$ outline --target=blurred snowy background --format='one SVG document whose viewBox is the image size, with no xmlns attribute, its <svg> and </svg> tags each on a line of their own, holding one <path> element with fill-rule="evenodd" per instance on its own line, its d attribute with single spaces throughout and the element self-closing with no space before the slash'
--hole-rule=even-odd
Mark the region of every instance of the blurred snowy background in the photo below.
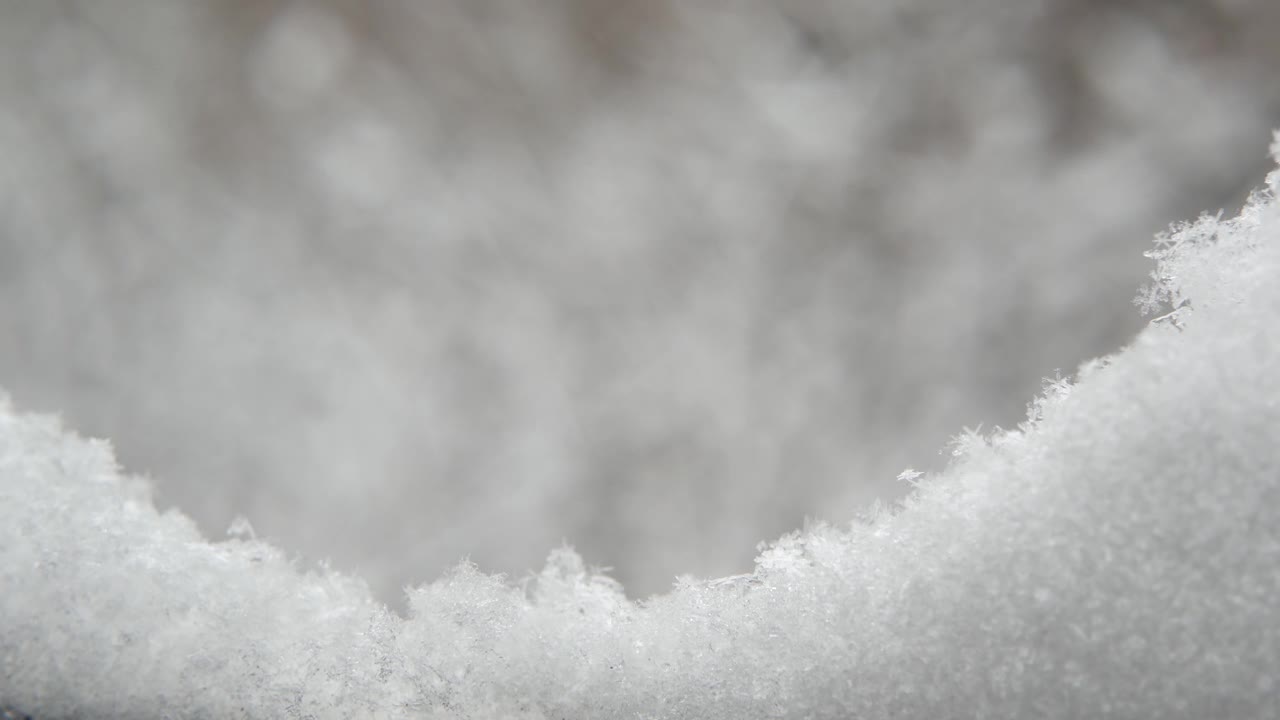
<svg viewBox="0 0 1280 720">
<path fill-rule="evenodd" d="M 468 555 L 485 570 L 524 573 L 564 538 L 640 596 L 667 589 L 677 573 L 712 576 L 748 570 L 756 542 L 798 527 L 806 515 L 841 523 L 874 500 L 899 496 L 898 471 L 941 467 L 940 448 L 964 426 L 1016 424 L 1043 377 L 1123 345 L 1143 321 L 1129 303 L 1152 264 L 1141 255 L 1169 219 L 1239 204 L 1268 167 L 1262 152 L 1280 118 L 1280 4 L 1269 0 L 772 0 L 546 0 L 114 2 L 0 3 L 0 382 L 22 408 L 61 412 L 80 433 L 111 438 L 126 469 L 153 477 L 160 506 L 178 506 L 217 539 L 239 513 L 288 550 L 364 575 L 385 600 Z"/>
</svg>

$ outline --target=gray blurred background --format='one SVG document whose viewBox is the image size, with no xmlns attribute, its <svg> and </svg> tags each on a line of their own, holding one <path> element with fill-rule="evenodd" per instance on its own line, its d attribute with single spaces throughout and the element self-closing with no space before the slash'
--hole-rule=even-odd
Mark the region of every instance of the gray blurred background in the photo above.
<svg viewBox="0 0 1280 720">
<path fill-rule="evenodd" d="M 1141 254 L 1167 222 L 1239 203 L 1264 174 L 1271 126 L 1280 125 L 1280 5 L 1272 0 L 732 0 L 438 0 L 383 2 L 0 1 L 0 383 L 24 409 L 58 411 L 81 433 L 112 438 L 124 468 L 153 478 L 160 507 L 177 506 L 217 539 L 237 514 L 298 556 L 363 574 L 384 600 L 468 555 L 486 570 L 523 574 L 565 539 L 640 596 L 665 590 L 677 573 L 713 576 L 748 570 L 755 545 L 816 518 L 844 523 L 873 500 L 900 497 L 899 470 L 941 468 L 940 448 L 964 426 L 1013 426 L 1046 376 L 1122 346 L 1144 322 L 1129 302 L 1151 266 Z"/>
</svg>

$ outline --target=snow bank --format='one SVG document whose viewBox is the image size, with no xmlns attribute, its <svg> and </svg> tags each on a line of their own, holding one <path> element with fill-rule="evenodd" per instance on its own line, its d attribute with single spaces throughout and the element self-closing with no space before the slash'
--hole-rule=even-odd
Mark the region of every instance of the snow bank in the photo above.
<svg viewBox="0 0 1280 720">
<path fill-rule="evenodd" d="M 917 488 L 897 512 L 881 510 L 843 530 L 821 525 L 783 538 L 760 553 L 754 573 L 708 582 L 684 578 L 671 593 L 636 604 L 568 549 L 555 550 L 542 573 L 516 585 L 466 564 L 409 594 L 410 617 L 404 620 L 373 600 L 365 584 L 327 571 L 306 572 L 241 526 L 231 540 L 210 544 L 182 514 L 156 512 L 144 483 L 119 471 L 107 444 L 70 435 L 53 419 L 0 409 L 0 702 L 40 717 L 463 717 L 576 718 L 1275 717 L 1280 710 L 1280 573 L 1280 340 L 1272 327 L 1280 309 L 1278 173 L 1237 219 L 1203 218 L 1158 239 L 1155 281 L 1142 300 L 1171 307 L 1122 352 L 1082 367 L 1077 382 L 1053 381 L 1017 430 L 961 436 L 945 473 L 909 477 Z"/>
</svg>

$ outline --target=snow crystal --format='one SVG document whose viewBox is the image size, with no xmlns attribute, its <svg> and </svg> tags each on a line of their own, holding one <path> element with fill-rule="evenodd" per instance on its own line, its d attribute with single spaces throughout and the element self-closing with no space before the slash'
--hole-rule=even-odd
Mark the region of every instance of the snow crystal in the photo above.
<svg viewBox="0 0 1280 720">
<path fill-rule="evenodd" d="M 1274 679 L 1280 671 L 1280 443 L 1280 336 L 1272 330 L 1280 303 L 1280 213 L 1271 186 L 1234 219 L 1203 218 L 1160 239 L 1155 283 L 1148 294 L 1182 306 L 1181 329 L 1153 321 L 1129 347 L 1083 371 L 1075 383 L 1052 380 L 1018 431 L 965 435 L 949 468 L 918 487 L 897 513 L 879 512 L 844 529 L 818 524 L 764 547 L 753 573 L 710 582 L 682 581 L 668 594 L 636 602 L 567 547 L 554 550 L 541 573 L 516 583 L 464 563 L 433 583 L 409 589 L 407 619 L 376 603 L 364 583 L 324 569 L 309 572 L 236 522 L 230 540 L 210 544 L 181 513 L 156 511 L 139 481 L 121 473 L 107 444 L 79 438 L 48 417 L 19 414 L 4 400 L 0 412 L 0 707 L 41 717 L 899 718 L 956 717 L 1276 717 L 1280 710 Z"/>
</svg>

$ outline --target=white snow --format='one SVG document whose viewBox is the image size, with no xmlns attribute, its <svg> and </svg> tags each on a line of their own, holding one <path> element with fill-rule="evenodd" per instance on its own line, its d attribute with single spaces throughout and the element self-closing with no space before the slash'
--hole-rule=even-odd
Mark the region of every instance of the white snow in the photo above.
<svg viewBox="0 0 1280 720">
<path fill-rule="evenodd" d="M 144 482 L 119 470 L 107 443 L 78 438 L 49 417 L 0 409 L 0 693 L 7 706 L 42 717 L 857 718 L 1187 717 L 1274 718 L 1280 711 L 1280 572 L 1280 335 L 1274 329 L 1280 302 L 1280 208 L 1273 198 L 1280 174 L 1271 174 L 1268 189 L 1233 219 L 1201 218 L 1158 242 L 1155 297 L 1182 306 L 1178 323 L 1151 322 L 1128 347 L 1083 369 L 1076 381 L 1053 380 L 1019 428 L 964 436 L 947 470 L 920 478 L 903 504 L 841 528 L 818 524 L 767 546 L 751 575 L 707 583 L 685 577 L 672 592 L 637 603 L 566 547 L 553 551 L 542 572 L 526 580 L 501 578 L 463 563 L 437 581 L 409 590 L 407 620 L 385 609 L 363 583 L 326 570 L 307 571 L 241 526 L 238 538 L 210 544 L 179 512 L 157 513 Z"/>
<path fill-rule="evenodd" d="M 1120 347 L 1144 322 L 1127 304 L 1149 268 L 1141 253 L 1170 220 L 1238 204 L 1266 167 L 1260 148 L 1280 118 L 1280 4 L 1272 0 L 745 0 L 435 0 L 431 2 L 62 0 L 0 3 L 0 382 L 24 411 L 57 413 L 82 434 L 111 438 L 121 464 L 153 479 L 157 506 L 182 508 L 206 537 L 220 537 L 240 513 L 263 539 L 367 579 L 377 598 L 403 611 L 401 586 L 440 574 L 466 554 L 487 571 L 525 573 L 565 538 L 590 562 L 610 566 L 633 598 L 664 591 L 679 572 L 707 578 L 749 571 L 753 545 L 816 518 L 840 524 L 878 497 L 890 502 L 911 488 L 893 479 L 905 466 L 936 472 L 947 458 L 935 451 L 963 426 L 1015 425 L 1043 377 Z"/>
</svg>

